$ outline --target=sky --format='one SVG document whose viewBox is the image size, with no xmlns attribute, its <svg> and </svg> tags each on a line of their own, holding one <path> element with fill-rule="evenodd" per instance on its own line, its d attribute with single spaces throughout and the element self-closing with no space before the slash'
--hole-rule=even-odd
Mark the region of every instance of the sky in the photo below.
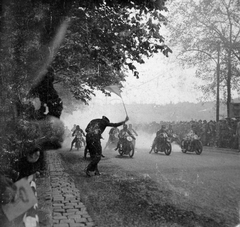
<svg viewBox="0 0 240 227">
<path fill-rule="evenodd" d="M 123 84 L 122 93 L 122 98 L 126 104 L 136 103 L 143 104 L 149 103 L 160 104 L 175 103 L 188 101 L 189 102 L 197 102 L 199 98 L 202 94 L 193 87 L 197 84 L 202 83 L 201 81 L 196 79 L 194 75 L 195 73 L 194 69 L 184 69 L 176 63 L 174 57 L 167 58 L 160 53 L 154 57 L 147 60 L 145 64 L 137 65 L 137 69 L 139 70 L 139 80 L 130 73 L 126 80 Z M 121 102 L 120 98 L 114 94 L 106 98 L 101 92 L 97 92 L 95 97 L 93 98 L 93 102 L 98 102 L 102 103 L 106 102 L 111 103 L 116 103 Z"/>
</svg>

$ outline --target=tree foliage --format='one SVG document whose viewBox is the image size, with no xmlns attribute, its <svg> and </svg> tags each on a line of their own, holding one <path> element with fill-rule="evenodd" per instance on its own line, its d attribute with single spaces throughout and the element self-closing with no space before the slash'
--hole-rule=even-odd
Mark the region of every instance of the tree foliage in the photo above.
<svg viewBox="0 0 240 227">
<path fill-rule="evenodd" d="M 164 43 L 164 39 L 160 33 L 160 29 L 166 18 L 161 14 L 161 10 L 167 10 L 164 5 L 166 0 L 152 1 L 130 1 L 126 0 L 120 1 L 115 0 L 109 1 L 91 0 L 93 1 L 74 1 L 60 0 L 48 1 L 44 0 L 34 1 L 27 0 L 22 3 L 13 0 L 2 6 L 4 13 L 1 18 L 2 29 L 1 36 L 5 47 L 1 52 L 3 61 L 1 63 L 10 81 L 6 81 L 4 84 L 12 83 L 10 91 L 22 97 L 27 95 L 23 92 L 29 91 L 36 73 L 43 64 L 49 53 L 49 45 L 62 21 L 68 16 L 71 20 L 65 40 L 52 64 L 55 75 L 55 79 L 54 83 L 60 83 L 71 91 L 74 97 L 81 100 L 86 103 L 94 93 L 95 88 L 103 91 L 104 86 L 114 83 L 119 83 L 125 80 L 126 75 L 124 70 L 131 70 L 136 77 L 139 76 L 134 63 L 144 63 L 143 58 L 145 56 L 149 57 L 160 51 L 167 56 L 170 50 Z"/>
<path fill-rule="evenodd" d="M 209 97 L 216 92 L 216 69 L 218 50 L 219 45 L 220 47 L 220 86 L 223 97 L 222 98 L 226 99 L 228 85 L 233 90 L 239 90 L 240 79 L 239 75 L 239 53 L 240 33 L 239 20 L 240 16 L 239 5 L 237 1 L 229 0 L 223 0 L 211 1 L 203 0 L 195 1 L 186 0 L 182 1 L 170 1 L 170 6 L 171 10 L 168 16 L 169 22 L 169 27 L 171 39 L 171 44 L 177 48 L 179 52 L 178 57 L 184 66 L 197 67 L 196 75 L 204 80 L 207 84 L 199 88 L 205 92 L 205 98 Z M 228 73 L 230 69 L 232 73 Z M 227 83 L 231 80 L 230 84 Z M 231 66 L 229 67 L 229 61 Z"/>
<path fill-rule="evenodd" d="M 10 143 L 10 149 L 15 149 L 11 141 L 21 142 L 16 148 L 20 151 L 22 145 L 40 139 L 41 135 L 34 133 L 30 136 L 32 126 L 40 127 L 40 131 L 47 135 L 47 139 L 44 143 L 61 140 L 63 126 L 59 123 L 59 129 L 51 128 L 52 124 L 48 115 L 60 118 L 63 105 L 62 101 L 54 86 L 56 83 L 71 92 L 72 96 L 86 103 L 90 100 L 96 89 L 103 91 L 105 86 L 115 83 L 120 84 L 126 77 L 125 70 L 131 70 L 135 76 L 139 76 L 134 63 L 144 63 L 143 57 L 151 57 L 155 53 L 161 52 L 167 56 L 170 50 L 164 43 L 164 38 L 160 33 L 160 29 L 166 18 L 161 14 L 161 10 L 167 11 L 164 5 L 166 0 L 144 0 L 62 0 L 27 0 L 23 1 L 11 0 L 0 2 L 0 40 L 0 93 L 1 107 L 0 111 L 6 118 L 0 116 L 1 130 L 0 137 L 4 137 L 7 144 Z M 66 35 L 62 34 L 56 37 L 59 27 L 67 18 L 71 18 Z M 53 55 L 51 47 L 52 43 L 56 38 L 58 42 L 65 36 L 64 40 L 61 44 L 56 55 Z M 40 98 L 41 104 L 40 109 L 36 111 L 30 102 L 31 98 Z M 52 134 L 45 133 L 45 125 L 51 129 Z M 23 130 L 16 134 L 18 126 Z M 12 140 L 7 140 L 8 135 L 12 135 Z M 0 153 L 4 151 L 4 147 L 0 147 Z M 48 107 L 48 114 L 46 114 L 46 107 Z M 7 120 L 12 120 L 8 125 Z M 43 123 L 43 127 L 37 125 Z M 9 112 L 13 113 L 10 118 Z M 8 133 L 3 132 L 7 129 Z"/>
<path fill-rule="evenodd" d="M 103 3 L 97 7 L 73 7 L 71 13 L 72 17 L 72 21 L 67 34 L 64 45 L 60 50 L 54 62 L 54 67 L 58 73 L 55 81 L 61 83 L 70 89 L 76 99 L 80 99 L 85 102 L 93 94 L 95 89 L 103 90 L 104 87 L 111 84 L 119 83 L 125 80 L 125 71 L 130 69 L 137 78 L 139 76 L 134 63 L 144 63 L 143 56 L 149 57 L 161 50 L 166 56 L 170 50 L 164 43 L 164 39 L 160 34 L 161 24 L 166 20 L 158 10 L 152 8 L 150 12 L 140 4 L 139 6 L 129 3 L 126 8 L 114 2 L 111 6 Z"/>
</svg>

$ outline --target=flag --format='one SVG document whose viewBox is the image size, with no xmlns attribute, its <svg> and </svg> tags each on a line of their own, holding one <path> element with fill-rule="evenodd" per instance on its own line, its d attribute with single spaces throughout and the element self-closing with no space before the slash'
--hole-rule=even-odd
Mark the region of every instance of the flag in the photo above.
<svg viewBox="0 0 240 227">
<path fill-rule="evenodd" d="M 108 92 L 113 92 L 114 93 L 120 97 L 121 97 L 121 94 L 122 90 L 121 92 L 122 85 L 115 84 L 117 85 L 113 85 L 107 86 L 103 89 L 110 91 Z"/>
<path fill-rule="evenodd" d="M 121 89 L 123 86 L 119 84 L 116 84 L 112 85 L 104 87 L 104 89 L 110 92 L 112 92 L 119 96 L 120 97 L 121 97 L 125 111 L 127 116 L 128 116 L 127 111 L 125 105 L 121 96 L 121 91 L 122 93 Z"/>
</svg>

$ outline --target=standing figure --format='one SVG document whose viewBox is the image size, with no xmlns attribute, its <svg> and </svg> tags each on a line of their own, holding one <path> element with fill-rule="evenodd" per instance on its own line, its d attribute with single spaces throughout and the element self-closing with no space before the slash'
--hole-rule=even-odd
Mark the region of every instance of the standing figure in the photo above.
<svg viewBox="0 0 240 227">
<path fill-rule="evenodd" d="M 240 153 L 240 122 L 238 118 L 238 120 L 236 130 L 236 134 L 238 142 L 238 150 Z"/>
<path fill-rule="evenodd" d="M 106 127 L 117 127 L 122 125 L 129 120 L 128 115 L 124 121 L 117 123 L 111 123 L 107 117 L 104 116 L 100 119 L 94 119 L 87 125 L 86 132 L 86 145 L 89 151 L 91 159 L 91 161 L 87 167 L 86 170 L 86 174 L 89 178 L 91 176 L 89 172 L 95 172 L 95 175 L 100 175 L 98 168 L 98 163 L 100 162 L 102 154 L 102 148 L 100 138 L 101 140 L 101 136 L 104 131 Z"/>
<path fill-rule="evenodd" d="M 133 135 L 138 136 L 137 132 L 133 129 L 132 124 L 129 124 L 129 128 L 128 129 L 131 133 Z M 135 138 L 133 141 L 133 145 L 135 149 L 136 140 Z"/>
<path fill-rule="evenodd" d="M 17 181 L 23 178 L 24 178 L 28 181 L 33 192 L 37 199 L 37 191 L 36 187 L 37 173 L 39 169 L 40 165 L 39 159 L 42 152 L 43 152 L 41 146 L 39 145 L 33 144 L 29 144 L 29 145 L 25 147 L 24 155 L 14 164 L 17 166 L 18 178 L 15 180 Z M 14 219 L 14 226 L 23 227 L 38 227 L 40 226 L 39 222 L 38 209 L 38 203 L 36 203 L 29 209 L 24 213 L 18 217 Z"/>
</svg>

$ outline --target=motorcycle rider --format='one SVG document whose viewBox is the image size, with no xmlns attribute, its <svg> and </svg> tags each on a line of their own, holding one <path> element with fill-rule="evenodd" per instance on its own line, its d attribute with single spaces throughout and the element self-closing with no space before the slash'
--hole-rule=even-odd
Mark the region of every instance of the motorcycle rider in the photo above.
<svg viewBox="0 0 240 227">
<path fill-rule="evenodd" d="M 239 118 L 237 118 L 237 122 L 236 133 L 238 144 L 238 152 L 240 152 L 240 123 Z"/>
<path fill-rule="evenodd" d="M 168 131 L 167 130 L 166 125 L 162 125 L 160 129 L 156 132 L 156 135 L 153 141 L 153 143 L 150 151 L 148 152 L 151 153 L 153 151 L 157 143 L 157 141 L 159 137 L 160 134 L 165 133 L 168 135 Z"/>
<path fill-rule="evenodd" d="M 116 152 L 120 147 L 120 145 L 126 137 L 127 135 L 128 137 L 128 135 L 132 137 L 135 142 L 136 139 L 128 128 L 127 124 L 124 124 L 123 127 L 124 128 L 120 130 L 119 135 L 119 139 L 116 149 L 115 147 Z M 134 146 L 134 143 L 133 144 Z"/>
<path fill-rule="evenodd" d="M 183 140 L 181 146 L 184 148 L 188 147 L 191 142 L 191 141 L 195 135 L 198 135 L 193 131 L 195 131 L 194 129 L 194 125 L 192 125 L 190 131 L 186 134 L 184 139 Z"/>
<path fill-rule="evenodd" d="M 167 133 L 170 139 L 171 143 L 174 141 L 178 144 L 180 145 L 180 143 L 181 143 L 179 138 L 178 135 L 175 134 L 173 129 L 172 124 L 169 124 L 168 126 Z"/>
<path fill-rule="evenodd" d="M 132 124 L 129 124 L 129 128 L 128 128 L 131 133 L 136 136 L 138 136 L 137 132 L 133 129 Z M 137 139 L 133 140 L 133 143 L 135 149 L 136 140 Z"/>
<path fill-rule="evenodd" d="M 172 137 L 174 133 L 171 123 L 170 125 L 169 123 L 167 131 L 169 136 Z"/>
<path fill-rule="evenodd" d="M 77 138 L 80 138 L 81 142 L 83 142 L 83 143 L 85 147 L 85 141 L 83 137 L 84 136 L 85 138 L 85 134 L 84 131 L 79 127 L 81 126 L 77 125 L 75 130 L 73 131 L 72 136 L 75 136 L 71 144 L 71 146 L 70 151 L 71 151 L 74 144 L 75 143 L 77 142 Z"/>
<path fill-rule="evenodd" d="M 116 127 L 112 127 L 109 132 L 109 138 L 105 146 L 104 150 L 106 150 L 108 146 L 116 140 L 116 135 L 117 137 L 119 133 L 119 129 Z"/>
<path fill-rule="evenodd" d="M 98 169 L 98 163 L 100 162 L 102 155 L 102 148 L 100 139 L 103 137 L 101 136 L 104 131 L 106 127 L 117 127 L 122 125 L 130 119 L 127 115 L 125 119 L 126 120 L 116 123 L 111 123 L 107 117 L 103 116 L 102 115 L 102 119 L 94 119 L 88 124 L 86 129 L 84 130 L 87 132 L 86 137 L 86 143 L 87 148 L 89 151 L 91 159 L 91 161 L 87 167 L 86 170 L 86 175 L 91 178 L 90 172 L 91 172 L 95 171 L 95 175 L 100 175 L 100 173 Z"/>
</svg>

